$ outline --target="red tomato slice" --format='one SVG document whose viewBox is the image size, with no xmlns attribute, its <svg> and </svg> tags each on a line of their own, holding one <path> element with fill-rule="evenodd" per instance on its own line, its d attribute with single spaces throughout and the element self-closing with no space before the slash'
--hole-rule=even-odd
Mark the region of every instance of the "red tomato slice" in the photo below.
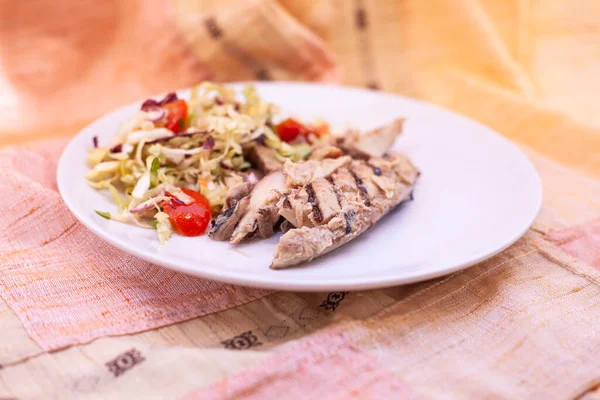
<svg viewBox="0 0 600 400">
<path fill-rule="evenodd" d="M 195 202 L 203 205 L 208 209 L 210 210 L 210 205 L 208 200 L 205 196 L 198 192 L 186 188 L 182 188 L 182 191 L 189 196 L 193 198 Z"/>
<path fill-rule="evenodd" d="M 305 135 L 308 131 L 306 127 L 302 124 L 294 120 L 295 119 L 288 118 L 276 126 L 276 132 L 282 141 L 287 142 L 291 142 L 295 140 L 299 135 Z"/>
<path fill-rule="evenodd" d="M 185 130 L 185 123 L 187 115 L 187 104 L 185 100 L 181 99 L 163 105 L 162 107 L 167 111 L 165 128 L 172 130 L 175 133 L 179 133 Z"/>
<path fill-rule="evenodd" d="M 164 212 L 168 214 L 171 225 L 176 232 L 184 236 L 199 236 L 204 233 L 211 219 L 210 206 L 208 200 L 201 194 L 192 190 L 186 189 L 182 189 L 186 194 L 195 200 L 189 204 L 184 204 L 174 198 L 170 201 L 162 204 Z"/>
</svg>

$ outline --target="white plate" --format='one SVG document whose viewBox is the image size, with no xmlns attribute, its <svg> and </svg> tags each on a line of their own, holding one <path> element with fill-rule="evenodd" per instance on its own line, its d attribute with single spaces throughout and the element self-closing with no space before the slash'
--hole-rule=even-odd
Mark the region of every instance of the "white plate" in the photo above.
<svg viewBox="0 0 600 400">
<path fill-rule="evenodd" d="M 322 116 L 334 126 L 343 127 L 347 124 L 363 129 L 375 127 L 402 115 L 407 118 L 403 135 L 396 141 L 395 149 L 408 154 L 422 173 L 414 191 L 414 201 L 406 203 L 381 220 L 375 228 L 335 252 L 300 267 L 278 270 L 268 269 L 279 237 L 234 247 L 226 243 L 213 241 L 206 236 L 191 238 L 173 236 L 164 247 L 159 244 L 155 231 L 106 220 L 95 214 L 94 210 L 116 211 L 107 194 L 90 188 L 83 177 L 86 170 L 85 156 L 94 136 L 98 136 L 100 145 L 107 145 L 119 124 L 131 116 L 141 102 L 121 108 L 95 121 L 76 136 L 65 149 L 58 167 L 58 185 L 64 201 L 77 218 L 100 237 L 127 252 L 154 263 L 197 276 L 236 284 L 285 290 L 316 291 L 367 289 L 408 283 L 440 276 L 472 265 L 498 253 L 519 239 L 531 225 L 540 208 L 542 196 L 540 180 L 533 166 L 515 146 L 489 129 L 466 118 L 428 104 L 394 95 L 359 89 L 325 85 L 286 83 L 256 83 L 257 89 L 264 98 L 281 106 L 284 113 L 309 120 Z M 190 91 L 181 91 L 178 95 L 187 98 Z M 233 84 L 239 90 L 243 84 Z"/>
</svg>

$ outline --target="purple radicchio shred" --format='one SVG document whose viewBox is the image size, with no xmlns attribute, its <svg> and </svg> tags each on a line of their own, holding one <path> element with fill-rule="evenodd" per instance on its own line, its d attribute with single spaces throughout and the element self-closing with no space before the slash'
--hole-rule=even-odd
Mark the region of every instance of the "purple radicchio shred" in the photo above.
<svg viewBox="0 0 600 400">
<path fill-rule="evenodd" d="M 144 111 L 149 111 L 153 109 L 175 101 L 178 100 L 177 94 L 173 92 L 169 92 L 171 93 L 166 94 L 164 98 L 162 100 L 158 101 L 157 101 L 153 99 L 147 99 L 141 106 L 141 110 Z"/>
<path fill-rule="evenodd" d="M 151 116 L 150 121 L 155 122 L 153 123 L 161 122 L 164 118 L 166 115 L 166 110 L 163 108 L 159 106 L 149 106 L 142 108 L 142 110 L 150 114 Z"/>
<path fill-rule="evenodd" d="M 178 100 L 177 94 L 173 92 L 169 92 L 171 93 L 166 94 L 164 98 L 160 101 L 159 105 L 164 105 Z"/>
<path fill-rule="evenodd" d="M 224 169 L 225 170 L 234 170 L 234 168 L 228 165 L 221 161 L 219 163 L 220 167 Z"/>
<path fill-rule="evenodd" d="M 257 143 L 264 146 L 266 141 L 266 136 L 264 133 L 262 134 L 253 140 Z"/>
<path fill-rule="evenodd" d="M 160 106 L 159 102 L 158 102 L 155 100 L 151 99 L 147 99 L 141 106 L 141 110 L 144 111 L 148 111 Z"/>
<path fill-rule="evenodd" d="M 284 198 L 282 206 L 286 209 L 292 209 L 292 206 L 290 201 L 289 200 L 287 194 Z"/>
<path fill-rule="evenodd" d="M 113 153 L 118 153 L 122 152 L 122 144 L 118 144 L 110 149 L 110 152 Z"/>
<path fill-rule="evenodd" d="M 98 148 L 98 137 L 96 136 L 95 135 L 92 139 L 94 148 Z"/>
<path fill-rule="evenodd" d="M 174 205 L 184 205 L 185 203 L 177 198 L 173 197 L 171 199 L 171 203 Z"/>
<path fill-rule="evenodd" d="M 208 149 L 209 150 L 214 148 L 215 142 L 213 137 L 209 135 L 205 140 L 203 146 L 204 149 Z"/>
</svg>

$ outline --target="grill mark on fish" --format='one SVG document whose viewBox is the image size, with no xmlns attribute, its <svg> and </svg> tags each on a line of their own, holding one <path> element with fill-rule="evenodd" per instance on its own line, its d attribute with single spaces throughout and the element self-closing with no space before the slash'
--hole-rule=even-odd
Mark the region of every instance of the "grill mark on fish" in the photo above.
<svg viewBox="0 0 600 400">
<path fill-rule="evenodd" d="M 225 222 L 227 222 L 228 218 L 232 216 L 236 208 L 239 201 L 235 201 L 231 206 L 223 211 L 222 212 L 217 218 L 212 220 L 211 223 L 211 231 L 214 232 L 218 231 Z M 217 223 L 216 220 L 220 220 L 222 222 Z"/>
<path fill-rule="evenodd" d="M 226 217 L 230 217 L 233 213 L 234 212 L 237 205 L 237 202 L 235 202 L 232 206 L 223 212 L 223 215 Z"/>
<path fill-rule="evenodd" d="M 338 204 L 340 207 L 341 210 L 342 206 L 342 196 L 339 189 L 335 183 L 332 176 L 330 176 L 326 178 L 329 183 L 331 184 L 332 188 L 337 200 Z"/>
<path fill-rule="evenodd" d="M 418 171 L 407 158 L 395 154 L 387 156 L 389 162 L 385 162 L 379 157 L 373 157 L 369 160 L 353 160 L 351 164 L 338 169 L 328 177 L 324 177 L 327 183 L 321 179 L 306 182 L 305 185 L 312 184 L 312 188 L 302 187 L 301 192 L 303 197 L 302 212 L 310 215 L 310 219 L 314 222 L 314 217 L 307 196 L 315 197 L 312 192 L 318 195 L 319 207 L 323 214 L 323 220 L 330 220 L 327 224 L 310 224 L 299 226 L 286 232 L 280 239 L 271 268 L 278 269 L 289 267 L 304 262 L 309 261 L 328 253 L 353 240 L 373 227 L 386 214 L 396 207 L 412 198 L 412 191 L 418 175 Z M 343 206 L 339 208 L 332 196 L 337 186 L 341 195 L 339 198 Z M 375 166 L 381 169 L 381 177 L 376 177 Z M 392 196 L 385 196 L 387 188 L 393 189 Z M 293 207 L 297 207 L 292 197 L 289 197 Z M 334 214 L 334 218 L 329 219 L 328 214 Z M 405 184 L 402 176 L 410 182 Z"/>
<path fill-rule="evenodd" d="M 251 240 L 257 237 L 258 231 L 258 227 L 255 227 L 252 231 L 248 233 L 246 237 Z"/>
<path fill-rule="evenodd" d="M 319 223 L 323 221 L 322 213 L 319 207 L 319 201 L 312 186 L 312 184 L 308 183 L 310 184 L 306 185 L 305 189 L 308 195 L 308 201 L 312 206 L 315 221 Z"/>
<path fill-rule="evenodd" d="M 362 198 L 363 198 L 364 204 L 369 207 L 371 206 L 371 202 L 369 198 L 368 192 L 366 188 L 363 183 L 362 179 L 352 170 L 348 170 L 354 179 L 356 183 Z"/>
<path fill-rule="evenodd" d="M 381 176 L 382 174 L 381 168 L 374 166 L 368 162 L 366 162 L 366 166 L 367 165 L 372 168 L 373 172 L 376 176 Z"/>
<path fill-rule="evenodd" d="M 353 220 L 356 214 L 354 210 L 350 210 L 347 212 L 343 213 L 344 218 L 346 226 L 345 229 L 345 233 L 348 234 L 352 233 L 352 228 Z"/>
<path fill-rule="evenodd" d="M 289 200 L 287 195 L 286 195 L 283 200 L 282 207 L 288 209 L 292 209 L 292 206 L 290 201 Z"/>
</svg>

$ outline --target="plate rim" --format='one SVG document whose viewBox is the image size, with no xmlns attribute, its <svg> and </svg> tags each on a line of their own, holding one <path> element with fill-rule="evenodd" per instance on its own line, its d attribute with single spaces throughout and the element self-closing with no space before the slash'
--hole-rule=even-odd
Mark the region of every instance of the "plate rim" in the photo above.
<svg viewBox="0 0 600 400">
<path fill-rule="evenodd" d="M 256 288 L 304 292 L 347 290 L 365 290 L 409 284 L 448 275 L 460 270 L 468 268 L 493 257 L 507 249 L 523 237 L 533 224 L 540 212 L 543 200 L 542 182 L 538 172 L 534 165 L 516 144 L 489 127 L 462 114 L 425 101 L 387 92 L 375 92 L 379 96 L 397 98 L 424 106 L 441 113 L 450 114 L 494 135 L 515 151 L 521 157 L 533 174 L 536 185 L 534 189 L 537 200 L 535 211 L 518 234 L 495 251 L 479 256 L 467 261 L 454 264 L 436 271 L 400 277 L 381 276 L 367 279 L 363 276 L 351 278 L 358 281 L 340 283 L 329 280 L 285 282 L 268 278 L 254 279 L 262 275 L 253 275 L 252 278 L 238 276 L 236 271 L 221 273 L 204 270 L 194 270 L 155 255 L 129 247 L 127 242 L 92 224 L 87 223 L 87 218 L 66 193 L 67 188 L 65 168 L 67 168 L 67 156 L 76 145 L 77 139 L 93 125 L 117 112 L 140 102 L 140 99 L 114 109 L 93 120 L 74 135 L 62 151 L 56 170 L 57 187 L 63 201 L 71 213 L 84 227 L 110 244 L 127 253 L 151 263 L 196 277 L 237 285 Z M 348 90 L 360 93 L 373 93 L 373 91 L 359 87 L 326 83 L 280 81 L 267 82 L 251 81 L 226 82 L 225 86 L 238 86 L 248 84 L 259 86 L 302 86 Z M 177 93 L 188 92 L 191 88 L 176 89 Z M 147 97 L 160 97 L 164 93 Z"/>
</svg>

